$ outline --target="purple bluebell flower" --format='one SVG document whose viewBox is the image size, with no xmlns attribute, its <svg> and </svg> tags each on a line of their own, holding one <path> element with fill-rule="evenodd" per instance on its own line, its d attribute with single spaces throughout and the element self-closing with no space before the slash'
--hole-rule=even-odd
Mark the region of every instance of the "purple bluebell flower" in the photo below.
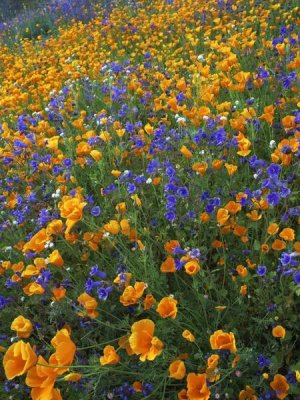
<svg viewBox="0 0 300 400">
<path fill-rule="evenodd" d="M 265 275 L 267 271 L 267 267 L 265 266 L 258 266 L 257 269 L 257 273 L 259 276 L 263 276 Z"/>
<path fill-rule="evenodd" d="M 295 273 L 293 277 L 294 278 L 294 282 L 298 285 L 300 285 L 300 271 L 299 271 Z"/>
<path fill-rule="evenodd" d="M 267 199 L 270 205 L 275 206 L 279 203 L 280 199 L 280 198 L 276 192 L 273 192 L 267 195 Z"/>
<path fill-rule="evenodd" d="M 91 211 L 91 215 L 95 217 L 98 217 L 101 213 L 101 208 L 98 206 L 96 206 L 92 208 Z"/>
<path fill-rule="evenodd" d="M 190 196 L 189 195 L 189 191 L 187 187 L 180 187 L 176 190 L 178 191 L 176 192 L 178 196 L 182 197 L 182 198 Z"/>
</svg>

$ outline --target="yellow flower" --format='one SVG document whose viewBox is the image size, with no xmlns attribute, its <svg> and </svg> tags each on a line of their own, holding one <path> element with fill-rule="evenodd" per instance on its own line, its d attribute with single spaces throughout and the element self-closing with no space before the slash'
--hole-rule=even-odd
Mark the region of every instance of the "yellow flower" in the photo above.
<svg viewBox="0 0 300 400">
<path fill-rule="evenodd" d="M 64 380 L 68 382 L 76 382 L 80 380 L 82 376 L 80 373 L 71 372 L 71 373 L 67 374 L 69 375 L 64 376 Z"/>
</svg>

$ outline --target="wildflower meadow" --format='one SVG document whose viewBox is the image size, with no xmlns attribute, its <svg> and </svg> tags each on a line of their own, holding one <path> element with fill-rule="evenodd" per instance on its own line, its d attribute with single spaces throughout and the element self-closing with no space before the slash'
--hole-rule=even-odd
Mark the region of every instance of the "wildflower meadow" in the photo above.
<svg viewBox="0 0 300 400">
<path fill-rule="evenodd" d="M 50 0 L 37 2 L 0 23 L 0 400 L 99 400 L 103 399 L 214 400 L 300 400 L 300 7 L 297 0 L 75 0 Z"/>
</svg>

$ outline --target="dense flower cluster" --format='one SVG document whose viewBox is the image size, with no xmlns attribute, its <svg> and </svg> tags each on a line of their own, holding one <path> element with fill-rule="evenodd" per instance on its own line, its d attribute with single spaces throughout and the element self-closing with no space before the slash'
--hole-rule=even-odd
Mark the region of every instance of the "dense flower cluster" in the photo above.
<svg viewBox="0 0 300 400">
<path fill-rule="evenodd" d="M 41 19 L 49 15 L 55 28 L 29 36 L 7 25 L 1 34 L 0 55 L 0 352 L 3 353 L 0 398 L 44 400 L 77 399 L 165 399 L 194 400 L 223 399 L 256 400 L 295 399 L 300 396 L 300 319 L 300 209 L 299 202 L 300 162 L 300 112 L 299 89 L 300 65 L 299 6 L 296 1 L 166 0 L 116 1 L 106 5 L 91 1 L 53 0 L 46 4 Z M 37 18 L 38 10 L 27 18 Z"/>
</svg>

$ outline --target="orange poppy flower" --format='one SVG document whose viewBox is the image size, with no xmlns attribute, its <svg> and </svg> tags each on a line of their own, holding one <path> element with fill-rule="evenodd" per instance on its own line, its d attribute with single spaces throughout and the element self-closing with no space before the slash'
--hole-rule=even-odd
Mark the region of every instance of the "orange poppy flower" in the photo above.
<svg viewBox="0 0 300 400">
<path fill-rule="evenodd" d="M 53 220 L 47 225 L 46 231 L 47 230 L 47 235 L 53 235 L 62 233 L 63 229 L 63 223 L 61 220 L 57 219 Z"/>
<path fill-rule="evenodd" d="M 294 229 L 290 228 L 285 228 L 280 232 L 279 236 L 283 239 L 287 241 L 293 241 L 295 238 L 295 233 Z"/>
<path fill-rule="evenodd" d="M 193 156 L 192 152 L 184 145 L 183 145 L 180 150 L 181 154 L 185 156 L 184 157 L 188 158 L 192 158 Z"/>
<path fill-rule="evenodd" d="M 217 212 L 217 218 L 218 224 L 222 226 L 223 225 L 226 223 L 230 216 L 228 210 L 224 208 L 219 208 Z"/>
<path fill-rule="evenodd" d="M 129 337 L 129 343 L 133 353 L 139 355 L 140 360 L 143 361 L 149 360 L 152 361 L 159 355 L 160 355 L 163 349 L 163 343 L 157 337 L 153 336 L 154 332 L 155 326 L 154 322 L 148 319 L 144 319 L 134 323 L 131 328 L 132 333 Z"/>
<path fill-rule="evenodd" d="M 58 205 L 58 209 L 59 207 L 61 217 L 66 218 L 66 224 L 67 228 L 65 232 L 67 234 L 68 234 L 75 224 L 82 219 L 83 215 L 83 209 L 87 204 L 87 202 L 84 202 L 81 195 L 80 194 L 76 194 L 76 196 L 63 196 L 62 200 Z"/>
<path fill-rule="evenodd" d="M 102 153 L 100 151 L 96 150 L 92 150 L 90 153 L 90 154 L 95 161 L 100 161 L 102 158 Z"/>
<path fill-rule="evenodd" d="M 189 261 L 184 265 L 185 271 L 188 275 L 192 276 L 197 274 L 200 270 L 200 266 L 197 260 L 191 260 L 193 261 Z"/>
<path fill-rule="evenodd" d="M 239 212 L 241 209 L 242 208 L 240 203 L 235 202 L 233 201 L 229 201 L 225 206 L 224 208 L 230 212 L 231 214 L 235 214 Z"/>
<path fill-rule="evenodd" d="M 280 325 L 275 326 L 272 330 L 272 335 L 276 338 L 282 338 L 283 340 L 284 336 L 285 338 L 286 332 L 285 328 Z"/>
<path fill-rule="evenodd" d="M 31 397 L 35 400 L 52 399 L 53 397 L 51 396 L 57 375 L 56 373 L 56 369 L 50 367 L 46 360 L 40 355 L 37 360 L 38 364 L 30 369 L 27 374 L 26 381 L 26 385 L 32 388 L 31 393 Z"/>
<path fill-rule="evenodd" d="M 17 336 L 23 338 L 29 338 L 33 330 L 33 327 L 31 321 L 25 318 L 21 315 L 16 318 L 13 321 L 11 325 L 11 330 L 13 330 L 17 332 Z"/>
<path fill-rule="evenodd" d="M 171 297 L 164 297 L 159 303 L 156 310 L 162 318 L 166 318 L 171 317 L 169 318 L 175 319 L 177 315 L 177 300 Z"/>
<path fill-rule="evenodd" d="M 270 384 L 270 386 L 276 393 L 277 398 L 281 399 L 281 400 L 288 396 L 289 386 L 287 379 L 284 376 L 280 374 L 276 374 L 274 377 L 273 381 Z"/>
<path fill-rule="evenodd" d="M 205 374 L 201 374 L 189 373 L 187 377 L 187 395 L 189 400 L 208 400 L 210 397 L 210 390 L 208 389 L 206 381 L 207 381 L 207 375 Z"/>
<path fill-rule="evenodd" d="M 186 368 L 184 362 L 180 360 L 176 360 L 172 362 L 169 367 L 169 377 L 177 380 L 181 380 L 185 377 L 186 373 Z"/>
<path fill-rule="evenodd" d="M 257 221 L 261 219 L 262 217 L 262 215 L 260 214 L 258 214 L 257 210 L 253 210 L 249 213 L 245 213 L 247 214 L 245 215 L 253 221 Z"/>
<path fill-rule="evenodd" d="M 56 352 L 50 356 L 49 361 L 53 365 L 66 366 L 70 366 L 73 361 L 76 349 L 76 346 L 70 337 L 70 332 L 66 327 L 56 332 L 58 333 L 54 336 L 51 341 L 51 345 L 55 348 Z M 63 372 L 59 371 L 61 370 L 60 368 L 57 375 L 61 375 Z M 64 372 L 66 370 L 62 369 Z"/>
<path fill-rule="evenodd" d="M 86 314 L 91 318 L 96 318 L 99 314 L 96 310 L 96 309 L 98 306 L 96 299 L 86 293 L 82 293 L 77 299 L 80 305 L 84 307 L 86 311 Z M 85 315 L 85 313 L 79 313 L 79 315 Z"/>
<path fill-rule="evenodd" d="M 255 391 L 249 386 L 247 384 L 246 388 L 239 393 L 239 400 L 257 400 L 257 396 L 255 395 Z"/>
<path fill-rule="evenodd" d="M 223 161 L 221 160 L 214 160 L 212 163 L 212 168 L 215 170 L 219 170 L 221 169 L 223 165 Z"/>
<path fill-rule="evenodd" d="M 56 388 L 53 388 L 51 394 L 50 398 L 53 400 L 63 400 L 61 394 L 60 390 Z M 35 398 L 33 396 L 33 390 L 34 392 L 33 388 L 31 392 L 32 400 L 41 400 L 43 399 Z"/>
<path fill-rule="evenodd" d="M 104 355 L 100 357 L 99 361 L 101 365 L 113 365 L 117 364 L 120 360 L 120 358 L 118 354 L 116 352 L 114 347 L 110 345 L 106 345 L 103 351 Z"/>
<path fill-rule="evenodd" d="M 182 389 L 178 394 L 178 400 L 189 400 L 187 393 L 187 390 L 186 389 Z"/>
<path fill-rule="evenodd" d="M 236 268 L 236 270 L 240 277 L 241 276 L 243 278 L 244 278 L 248 275 L 248 271 L 247 268 L 246 268 L 242 265 L 238 265 Z"/>
<path fill-rule="evenodd" d="M 35 252 L 41 252 L 45 247 L 46 242 L 51 240 L 51 236 L 48 235 L 47 231 L 44 227 L 32 237 L 29 242 L 26 243 L 23 247 L 23 252 L 28 252 L 26 251 L 31 250 Z"/>
<path fill-rule="evenodd" d="M 269 252 L 269 245 L 264 243 L 261 245 L 261 248 L 262 252 L 267 253 Z"/>
<path fill-rule="evenodd" d="M 25 343 L 24 341 L 20 340 L 9 347 L 6 352 L 3 358 L 3 362 L 4 370 L 6 377 L 10 380 L 27 372 L 32 366 L 36 364 L 37 360 L 37 356 L 31 347 L 30 343 Z"/>
<path fill-rule="evenodd" d="M 285 242 L 281 240 L 277 239 L 272 243 L 272 246 L 271 246 L 273 250 L 278 251 L 279 251 L 283 250 L 286 246 Z"/>
<path fill-rule="evenodd" d="M 220 356 L 216 354 L 214 354 L 210 356 L 207 360 L 207 364 L 208 368 L 216 368 L 218 364 Z"/>
<path fill-rule="evenodd" d="M 45 290 L 41 285 L 34 282 L 33 282 L 31 283 L 30 283 L 23 288 L 23 291 L 26 295 L 31 296 L 36 294 L 39 295 L 43 294 L 45 291 Z"/>
<path fill-rule="evenodd" d="M 110 233 L 114 235 L 118 234 L 120 230 L 120 226 L 118 222 L 119 221 L 114 220 L 110 220 L 107 224 L 105 224 L 103 228 L 105 229 L 105 231 Z"/>
<path fill-rule="evenodd" d="M 240 288 L 240 293 L 242 296 L 246 296 L 247 294 L 247 289 L 248 291 L 247 285 L 242 285 Z"/>
<path fill-rule="evenodd" d="M 127 209 L 126 203 L 125 202 L 121 202 L 117 204 L 115 208 L 118 213 L 121 214 L 125 213 Z"/>
<path fill-rule="evenodd" d="M 65 297 L 66 293 L 66 289 L 62 286 L 51 289 L 51 291 L 53 294 L 52 300 L 59 301 Z"/>
<path fill-rule="evenodd" d="M 192 170 L 194 171 L 198 174 L 202 176 L 205 175 L 206 172 L 208 168 L 208 163 L 204 162 L 198 162 L 194 164 L 193 163 Z"/>
<path fill-rule="evenodd" d="M 279 228 L 278 224 L 274 223 L 271 223 L 268 227 L 267 231 L 269 235 L 274 235 L 278 232 Z"/>
<path fill-rule="evenodd" d="M 176 272 L 176 265 L 174 260 L 173 257 L 169 256 L 168 256 L 165 261 L 161 264 L 160 271 L 166 273 L 172 273 Z"/>
<path fill-rule="evenodd" d="M 204 212 L 200 214 L 199 218 L 202 223 L 207 223 L 210 219 L 210 215 L 206 212 Z"/>
<path fill-rule="evenodd" d="M 132 386 L 135 391 L 136 392 L 141 393 L 143 389 L 143 385 L 140 381 L 136 381 L 134 382 L 133 382 Z"/>
<path fill-rule="evenodd" d="M 226 163 L 225 162 L 225 167 L 229 175 L 230 176 L 234 175 L 236 172 L 238 168 L 237 166 L 232 164 Z"/>
<path fill-rule="evenodd" d="M 165 242 L 164 249 L 169 253 L 173 253 L 175 249 L 175 248 L 180 246 L 178 240 L 169 240 L 166 244 Z"/>
<path fill-rule="evenodd" d="M 64 265 L 64 261 L 59 251 L 56 249 L 49 255 L 48 260 L 50 263 L 58 267 L 62 267 Z"/>
<path fill-rule="evenodd" d="M 92 149 L 92 148 L 88 143 L 83 141 L 83 142 L 78 143 L 76 150 L 76 154 L 79 156 L 82 156 L 89 155 Z"/>
<path fill-rule="evenodd" d="M 131 196 L 131 198 L 138 207 L 141 207 L 142 206 L 142 202 L 140 198 L 137 194 L 135 194 Z"/>
<path fill-rule="evenodd" d="M 148 135 L 152 135 L 154 131 L 154 129 L 148 122 L 144 127 L 144 129 Z"/>
<path fill-rule="evenodd" d="M 232 332 L 228 333 L 222 331 L 224 330 L 216 330 L 210 337 L 210 343 L 211 347 L 213 350 L 220 349 L 228 350 L 233 353 L 237 351 L 236 347 L 234 334 Z"/>
<path fill-rule="evenodd" d="M 124 336 L 119 339 L 118 344 L 121 347 L 119 348 L 125 349 L 128 355 L 130 356 L 130 355 L 134 354 L 134 353 L 130 346 L 129 340 L 129 336 Z"/>
<path fill-rule="evenodd" d="M 126 273 L 121 273 L 117 275 L 113 282 L 119 285 L 123 284 L 124 286 L 128 286 L 130 282 L 132 275 L 132 273 L 124 272 Z M 124 276 L 124 280 L 123 278 Z"/>
<path fill-rule="evenodd" d="M 191 342 L 195 342 L 195 340 L 196 340 L 194 335 L 188 330 L 184 330 L 182 334 L 182 337 L 186 339 L 187 341 Z"/>
<path fill-rule="evenodd" d="M 120 297 L 120 302 L 125 306 L 130 306 L 128 305 L 136 304 L 143 294 L 146 287 L 145 283 L 143 282 L 136 282 L 134 286 L 127 286 L 124 290 L 123 294 Z"/>
<path fill-rule="evenodd" d="M 151 308 L 156 302 L 156 300 L 153 296 L 152 294 L 147 294 L 145 298 L 143 303 L 145 311 L 146 310 L 147 310 Z"/>
</svg>

